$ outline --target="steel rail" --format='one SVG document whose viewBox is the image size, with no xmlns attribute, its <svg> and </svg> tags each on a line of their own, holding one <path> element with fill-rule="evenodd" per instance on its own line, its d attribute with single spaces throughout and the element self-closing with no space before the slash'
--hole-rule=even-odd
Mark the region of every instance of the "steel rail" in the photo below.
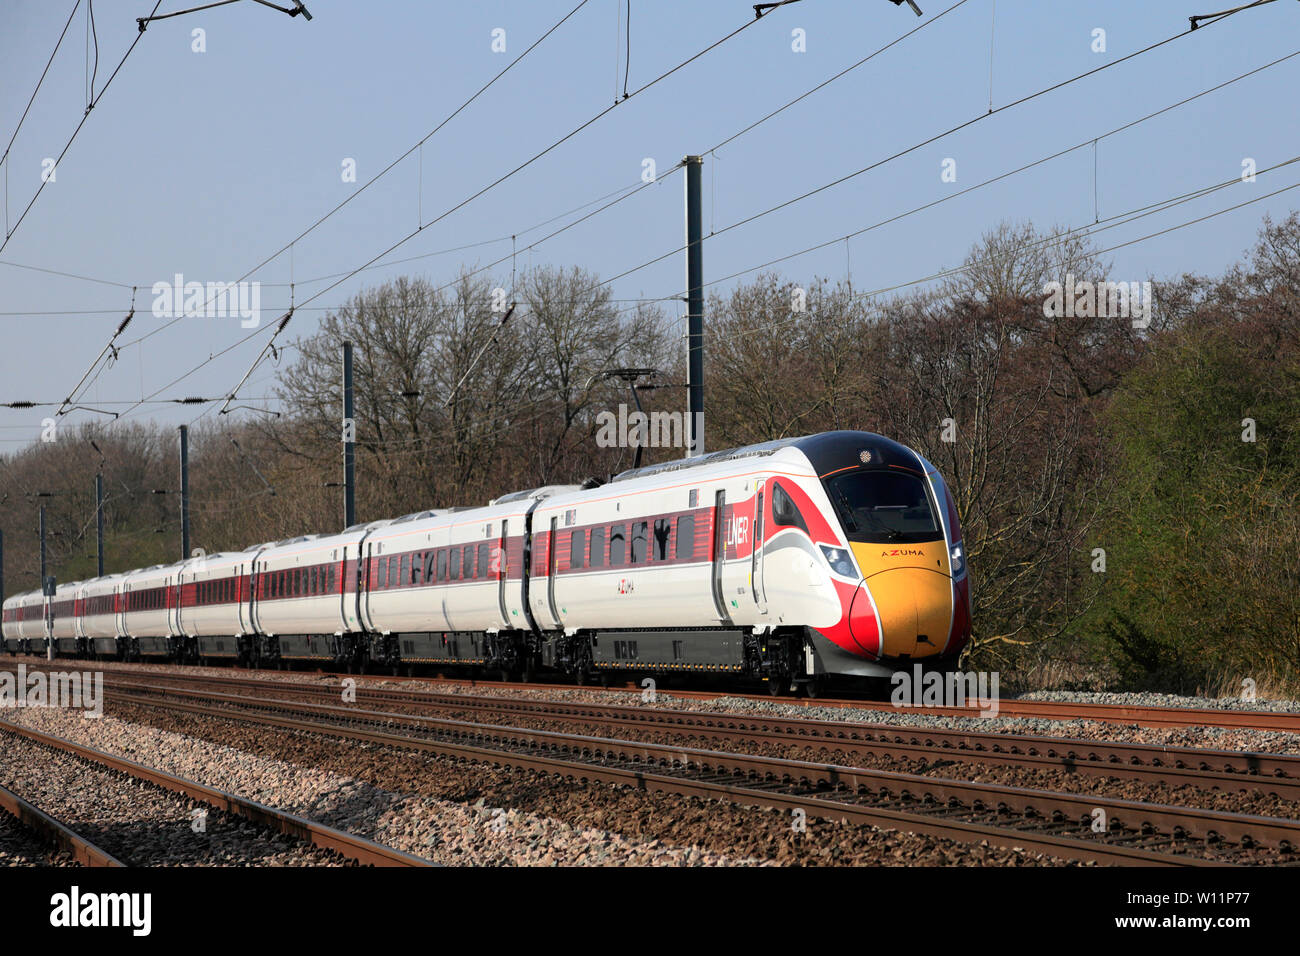
<svg viewBox="0 0 1300 956">
<path fill-rule="evenodd" d="M 0 719 L 0 731 L 17 734 L 45 746 L 64 751 L 92 762 L 250 820 L 323 849 L 332 850 L 365 865 L 421 867 L 435 865 L 429 861 L 308 819 L 228 792 L 189 780 L 59 737 Z"/>
<path fill-rule="evenodd" d="M 124 867 L 126 864 L 58 820 L 7 788 L 0 786 L 0 807 L 23 824 L 71 855 L 75 861 L 89 867 Z"/>
</svg>

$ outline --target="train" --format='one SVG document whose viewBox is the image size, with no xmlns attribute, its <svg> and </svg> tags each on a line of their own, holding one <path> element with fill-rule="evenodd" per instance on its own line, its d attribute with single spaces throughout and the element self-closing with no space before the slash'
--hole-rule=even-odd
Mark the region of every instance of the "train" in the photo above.
<svg viewBox="0 0 1300 956">
<path fill-rule="evenodd" d="M 281 668 L 304 664 L 362 671 L 423 667 L 530 680 L 549 673 L 578 681 L 653 674 L 705 675 L 765 682 L 772 693 L 816 692 L 830 680 L 887 678 L 898 669 L 950 667 L 971 639 L 971 590 L 960 525 L 952 494 L 937 468 L 911 448 L 871 432 L 838 431 L 778 440 L 641 467 L 578 485 L 552 485 L 506 494 L 483 506 L 434 509 L 215 554 L 196 551 L 186 559 L 12 596 L 2 604 L 3 648 L 16 654 Z"/>
</svg>

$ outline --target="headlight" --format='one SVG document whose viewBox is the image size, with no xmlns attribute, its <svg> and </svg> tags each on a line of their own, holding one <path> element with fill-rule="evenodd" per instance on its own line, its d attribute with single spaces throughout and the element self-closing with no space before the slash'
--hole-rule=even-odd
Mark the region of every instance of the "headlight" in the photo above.
<svg viewBox="0 0 1300 956">
<path fill-rule="evenodd" d="M 846 550 L 823 545 L 819 546 L 831 568 L 837 574 L 848 577 L 857 577 L 857 572 L 851 558 L 850 553 Z"/>
<path fill-rule="evenodd" d="M 958 577 L 964 572 L 965 566 L 963 546 L 959 543 L 950 548 L 951 572 L 953 577 Z"/>
</svg>

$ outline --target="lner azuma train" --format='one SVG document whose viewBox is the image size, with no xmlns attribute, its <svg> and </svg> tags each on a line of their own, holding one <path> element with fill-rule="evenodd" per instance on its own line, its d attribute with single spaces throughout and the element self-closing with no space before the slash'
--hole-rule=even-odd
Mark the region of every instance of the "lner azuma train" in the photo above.
<svg viewBox="0 0 1300 956">
<path fill-rule="evenodd" d="M 770 442 L 627 471 L 604 483 L 544 487 L 505 495 L 484 507 L 436 509 L 354 526 L 339 534 L 315 534 L 59 586 L 55 595 L 21 594 L 3 602 L 3 640 L 9 652 L 44 654 L 49 641 L 58 655 L 282 666 L 298 660 L 350 669 L 431 665 L 446 672 L 466 667 L 530 676 L 546 670 L 585 680 L 597 674 L 682 672 L 767 680 L 774 692 L 805 685 L 811 692 L 826 677 L 886 677 L 901 666 L 952 664 L 970 636 L 970 594 L 961 532 L 953 499 L 937 469 L 915 451 L 877 434 L 840 431 Z"/>
</svg>

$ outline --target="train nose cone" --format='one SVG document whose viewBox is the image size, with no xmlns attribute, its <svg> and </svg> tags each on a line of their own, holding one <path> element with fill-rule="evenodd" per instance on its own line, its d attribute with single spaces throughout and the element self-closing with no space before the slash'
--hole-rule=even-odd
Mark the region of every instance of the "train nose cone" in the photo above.
<svg viewBox="0 0 1300 956">
<path fill-rule="evenodd" d="M 882 571 L 868 578 L 864 585 L 870 589 L 880 623 L 879 648 L 878 655 L 892 658 L 905 655 L 912 659 L 927 657 L 940 653 L 947 642 L 952 618 L 952 587 L 950 578 L 945 574 L 924 568 L 902 567 Z"/>
</svg>

